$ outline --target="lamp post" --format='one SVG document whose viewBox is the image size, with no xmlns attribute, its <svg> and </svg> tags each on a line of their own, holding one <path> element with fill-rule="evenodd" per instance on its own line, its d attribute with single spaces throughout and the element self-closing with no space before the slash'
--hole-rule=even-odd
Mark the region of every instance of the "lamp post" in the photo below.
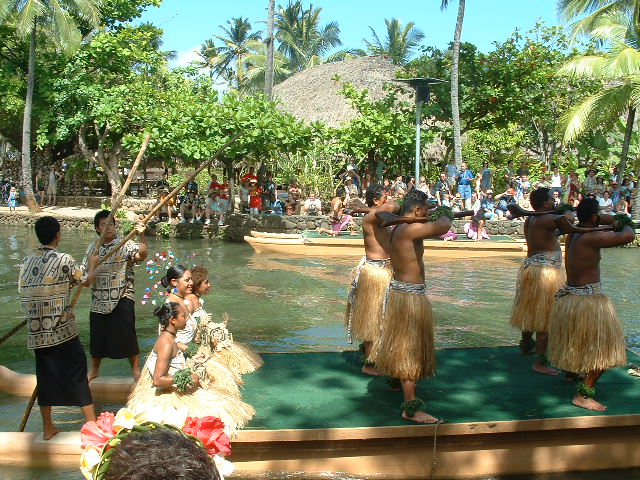
<svg viewBox="0 0 640 480">
<path fill-rule="evenodd" d="M 405 83 L 409 85 L 415 89 L 415 97 L 416 109 L 415 114 L 416 136 L 415 163 L 415 181 L 414 185 L 418 185 L 419 183 L 420 164 L 421 120 L 422 103 L 430 101 L 430 85 L 433 84 L 443 83 L 445 81 L 439 79 L 423 77 L 419 78 L 401 79 L 394 79 L 394 81 Z"/>
</svg>

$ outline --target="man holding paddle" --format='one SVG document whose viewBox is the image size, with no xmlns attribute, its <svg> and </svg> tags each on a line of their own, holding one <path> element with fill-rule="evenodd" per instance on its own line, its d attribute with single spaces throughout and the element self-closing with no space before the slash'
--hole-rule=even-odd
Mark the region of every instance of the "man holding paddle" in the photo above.
<svg viewBox="0 0 640 480">
<path fill-rule="evenodd" d="M 530 194 L 530 202 L 535 211 L 515 211 L 514 206 L 509 206 L 513 216 L 527 216 L 524 227 L 524 232 L 527 243 L 527 256 L 523 262 L 518 274 L 516 293 L 511 313 L 510 324 L 523 332 L 519 350 L 523 355 L 536 353 L 537 357 L 532 366 L 534 372 L 550 375 L 559 375 L 558 371 L 550 366 L 546 356 L 549 326 L 549 313 L 555 301 L 555 295 L 565 282 L 565 273 L 563 268 L 561 247 L 556 232 L 558 228 L 557 217 L 553 210 L 554 202 L 549 188 L 539 188 Z M 536 337 L 535 343 L 533 339 L 534 332 Z"/>
<path fill-rule="evenodd" d="M 379 184 L 370 184 L 367 189 L 366 200 L 369 209 L 362 222 L 365 251 L 365 256 L 353 271 L 345 318 L 350 343 L 352 334 L 363 342 L 365 363 L 362 369 L 363 374 L 380 375 L 375 366 L 370 360 L 372 344 L 379 336 L 381 325 L 382 305 L 385 293 L 392 276 L 389 250 L 391 246 L 390 227 L 381 227 L 381 220 L 375 213 L 382 211 L 393 213 L 397 213 L 401 207 L 394 201 L 389 200 L 383 186 Z"/>
<path fill-rule="evenodd" d="M 424 401 L 416 396 L 416 380 L 434 375 L 435 371 L 435 356 L 432 309 L 428 299 L 423 258 L 424 250 L 423 239 L 441 236 L 450 230 L 452 216 L 451 210 L 445 207 L 440 207 L 433 212 L 431 218 L 427 218 L 429 207 L 427 194 L 419 190 L 412 190 L 404 197 L 403 208 L 403 217 L 399 217 L 398 224 L 391 235 L 390 257 L 393 269 L 393 278 L 390 283 L 384 303 L 383 326 L 381 333 L 373 348 L 376 367 L 383 374 L 400 379 L 404 400 L 401 406 L 403 419 L 420 423 L 436 423 L 438 419 L 423 411 Z M 442 211 L 445 215 L 439 216 Z"/>
<path fill-rule="evenodd" d="M 43 425 L 43 439 L 49 440 L 60 431 L 53 423 L 51 412 L 53 406 L 79 406 L 86 421 L 95 421 L 95 413 L 87 379 L 87 363 L 85 353 L 78 336 L 78 329 L 69 298 L 70 289 L 77 284 L 90 285 L 94 277 L 94 268 L 98 259 L 96 255 L 90 255 L 87 259 L 86 269 L 79 266 L 71 256 L 56 250 L 61 238 L 60 224 L 53 216 L 43 216 L 35 222 L 35 231 L 41 246 L 33 253 L 24 259 L 21 265 L 18 287 L 28 324 L 27 346 L 34 351 L 36 363 L 37 394 Z"/>
<path fill-rule="evenodd" d="M 138 234 L 139 243 L 130 240 L 125 243 L 106 261 L 97 268 L 95 281 L 92 287 L 92 298 L 90 312 L 90 338 L 91 368 L 88 375 L 89 382 L 98 376 L 102 358 L 111 358 L 115 359 L 128 358 L 132 368 L 133 376 L 136 382 L 140 374 L 139 361 L 139 349 L 135 327 L 135 302 L 133 265 L 146 260 L 148 248 L 144 234 L 145 223 L 138 223 L 135 228 Z M 100 248 L 99 254 L 102 258 L 111 250 L 120 243 L 120 237 L 116 236 L 115 221 L 108 222 L 110 211 L 102 210 L 94 216 L 94 225 L 97 235 L 105 232 L 103 244 Z M 92 255 L 96 246 L 93 241 L 87 249 L 86 256 Z"/>
</svg>

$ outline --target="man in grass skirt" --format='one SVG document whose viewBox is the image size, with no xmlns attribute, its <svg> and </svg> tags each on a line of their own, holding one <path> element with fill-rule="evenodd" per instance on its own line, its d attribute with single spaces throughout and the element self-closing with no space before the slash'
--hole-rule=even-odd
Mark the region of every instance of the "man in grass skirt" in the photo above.
<svg viewBox="0 0 640 480">
<path fill-rule="evenodd" d="M 147 256 L 147 246 L 144 234 L 145 225 L 139 222 L 135 228 L 138 234 L 139 243 L 130 240 L 123 245 L 108 259 L 96 269 L 96 278 L 92 288 L 92 298 L 90 310 L 90 338 L 91 368 L 88 375 L 89 381 L 98 376 L 102 358 L 118 359 L 127 358 L 131 364 L 133 376 L 136 382 L 140 375 L 139 358 L 139 349 L 135 327 L 134 264 L 145 260 Z M 105 228 L 104 244 L 100 248 L 99 257 L 103 257 L 121 242 L 121 238 L 116 236 L 115 221 L 107 224 L 110 211 L 102 210 L 94 216 L 94 227 L 99 236 Z M 93 241 L 88 248 L 86 254 L 91 255 L 96 248 Z"/>
<path fill-rule="evenodd" d="M 384 211 L 396 214 L 400 208 L 396 202 L 388 200 L 387 194 L 382 185 L 372 184 L 367 188 L 366 201 L 370 209 L 363 219 L 363 231 L 365 254 L 357 267 L 353 270 L 345 317 L 345 323 L 347 328 L 350 344 L 352 340 L 352 335 L 363 342 L 365 362 L 361 372 L 371 375 L 381 375 L 370 360 L 372 344 L 379 336 L 381 325 L 382 306 L 385 293 L 392 276 L 389 250 L 391 246 L 390 233 L 390 227 L 380 227 L 381 221 L 376 215 L 376 211 Z"/>
<path fill-rule="evenodd" d="M 446 207 L 438 207 L 429 221 L 426 217 L 428 208 L 428 199 L 425 193 L 419 190 L 412 190 L 404 197 L 403 214 L 406 218 L 406 223 L 401 223 L 396 226 L 391 235 L 390 257 L 393 269 L 393 277 L 388 288 L 383 308 L 384 312 L 380 337 L 375 341 L 373 359 L 378 370 L 385 375 L 399 378 L 404 397 L 402 407 L 402 418 L 420 423 L 434 423 L 439 420 L 423 411 L 424 401 L 416 397 L 416 380 L 431 376 L 435 374 L 435 356 L 432 309 L 426 293 L 424 262 L 424 239 L 437 237 L 449 231 L 452 216 L 451 210 Z M 437 217 L 442 211 L 446 215 Z"/>
<path fill-rule="evenodd" d="M 69 294 L 72 287 L 77 284 L 90 285 L 93 280 L 97 257 L 93 255 L 88 258 L 86 271 L 69 255 L 55 251 L 61 239 L 60 224 L 54 217 L 46 216 L 38 219 L 35 224 L 35 232 L 42 246 L 22 261 L 18 285 L 22 305 L 27 319 L 27 346 L 35 352 L 38 399 L 43 425 L 43 437 L 47 441 L 60 431 L 53 423 L 51 414 L 52 406 L 79 406 L 86 421 L 95 421 L 95 413 L 87 379 L 87 363 L 85 353 L 78 337 L 78 331 L 74 315 L 70 308 Z"/>
<path fill-rule="evenodd" d="M 614 231 L 595 231 L 571 234 L 566 244 L 566 264 L 567 284 L 558 291 L 556 301 L 550 313 L 549 346 L 549 359 L 551 363 L 564 370 L 586 374 L 583 382 L 579 384 L 572 403 L 577 406 L 594 411 L 604 411 L 607 407 L 594 399 L 596 382 L 607 369 L 626 364 L 625 341 L 622 328 L 613 304 L 603 292 L 600 282 L 600 249 L 621 246 L 634 240 L 635 234 L 627 215 L 612 216 L 604 215 L 605 223 L 614 223 Z M 576 211 L 580 227 L 595 228 L 600 222 L 598 200 L 586 197 L 578 206 Z"/>
<path fill-rule="evenodd" d="M 555 294 L 565 282 L 566 277 L 562 262 L 562 254 L 557 235 L 557 216 L 553 213 L 528 217 L 524 226 L 524 232 L 527 243 L 527 255 L 519 271 L 515 297 L 510 320 L 511 325 L 522 330 L 522 338 L 520 348 L 522 354 L 536 353 L 537 357 L 532 366 L 535 372 L 550 375 L 558 375 L 558 371 L 549 365 L 546 357 L 549 326 L 549 313 L 555 301 Z M 530 195 L 531 205 L 536 212 L 553 212 L 554 201 L 548 188 L 538 188 Z M 533 338 L 534 332 L 537 338 L 534 344 Z"/>
</svg>

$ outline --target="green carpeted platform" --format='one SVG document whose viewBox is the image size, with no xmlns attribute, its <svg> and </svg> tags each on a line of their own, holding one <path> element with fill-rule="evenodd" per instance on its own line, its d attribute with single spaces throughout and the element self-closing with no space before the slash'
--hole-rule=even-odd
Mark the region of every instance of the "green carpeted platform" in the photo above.
<svg viewBox="0 0 640 480">
<path fill-rule="evenodd" d="M 361 375 L 360 370 L 360 353 L 354 352 L 264 354 L 265 366 L 258 371 L 245 376 L 244 400 L 253 405 L 257 413 L 247 429 L 299 429 L 406 425 L 411 423 L 400 419 L 401 392 L 389 392 L 382 379 Z M 561 376 L 552 377 L 534 373 L 530 368 L 533 357 L 519 355 L 517 346 L 492 348 L 466 348 L 437 350 L 437 377 L 420 381 L 418 395 L 427 401 L 427 411 L 448 423 L 469 422 L 483 422 L 596 415 L 602 414 L 574 407 L 570 403 L 576 384 L 564 382 Z M 597 398 L 610 407 L 605 415 L 640 414 L 640 378 L 629 375 L 626 368 L 620 367 L 607 372 L 599 382 Z M 640 364 L 640 357 L 628 351 L 628 362 Z"/>
</svg>

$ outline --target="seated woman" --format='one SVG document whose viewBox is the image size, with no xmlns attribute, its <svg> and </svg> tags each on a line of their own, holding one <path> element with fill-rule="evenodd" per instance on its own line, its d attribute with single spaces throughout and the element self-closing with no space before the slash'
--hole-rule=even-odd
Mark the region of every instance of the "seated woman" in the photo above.
<svg viewBox="0 0 640 480">
<path fill-rule="evenodd" d="M 251 419 L 255 412 L 251 406 L 234 397 L 215 390 L 201 388 L 199 376 L 188 368 L 183 354 L 176 341 L 177 332 L 186 326 L 188 312 L 180 303 L 169 301 L 158 308 L 155 312 L 162 330 L 149 356 L 145 369 L 128 400 L 127 407 L 135 414 L 158 408 L 162 410 L 187 408 L 189 417 L 215 416 L 219 417 L 232 434 Z"/>
<path fill-rule="evenodd" d="M 482 211 L 478 211 L 473 217 L 471 223 L 464 224 L 464 229 L 467 236 L 469 238 L 476 241 L 479 241 L 483 239 L 490 239 L 489 235 L 484 227 L 485 223 L 485 219 Z"/>
<path fill-rule="evenodd" d="M 196 342 L 196 334 L 199 328 L 202 317 L 194 313 L 200 305 L 193 293 L 194 285 L 192 271 L 183 266 L 178 264 L 168 268 L 165 276 L 161 281 L 163 286 L 168 289 L 166 298 L 181 305 L 187 313 L 186 325 L 178 331 L 175 340 L 179 348 L 187 359 L 187 366 L 193 370 L 199 376 L 201 385 L 206 388 L 212 388 L 236 397 L 240 397 L 239 387 L 242 383 L 241 376 L 223 364 L 214 360 L 210 361 L 210 354 L 199 351 L 199 346 Z"/>
<path fill-rule="evenodd" d="M 209 369 L 211 363 L 220 363 L 224 365 L 237 375 L 253 372 L 262 366 L 263 362 L 260 356 L 251 350 L 248 346 L 233 340 L 233 335 L 227 330 L 228 320 L 225 315 L 223 322 L 217 323 L 212 320 L 211 315 L 207 313 L 203 307 L 204 301 L 202 297 L 210 292 L 211 284 L 208 277 L 208 269 L 203 266 L 198 266 L 191 269 L 191 273 L 193 281 L 193 293 L 188 295 L 185 300 L 195 307 L 192 315 L 199 325 L 197 339 L 200 344 L 197 356 L 202 356 L 209 359 L 206 364 Z"/>
</svg>

